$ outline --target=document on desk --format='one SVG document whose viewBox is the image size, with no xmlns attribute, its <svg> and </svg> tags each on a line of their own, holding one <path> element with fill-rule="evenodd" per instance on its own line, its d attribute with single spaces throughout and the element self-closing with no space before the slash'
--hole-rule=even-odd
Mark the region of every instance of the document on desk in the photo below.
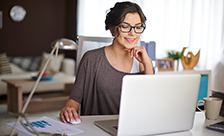
<svg viewBox="0 0 224 136">
<path fill-rule="evenodd" d="M 33 128 L 39 132 L 45 132 L 53 134 L 58 133 L 62 134 L 66 133 L 67 135 L 71 135 L 78 134 L 84 132 L 84 131 L 77 128 L 70 126 L 72 125 L 65 124 L 59 121 L 52 119 L 48 117 L 45 116 L 43 117 L 33 119 L 29 119 L 29 123 L 31 124 Z M 24 128 L 19 122 L 16 129 L 16 130 L 21 133 L 26 134 L 24 135 L 35 136 L 37 135 L 31 133 Z M 12 123 L 6 123 L 6 125 L 12 128 L 14 127 L 15 122 L 10 122 Z M 24 124 L 30 129 L 30 128 L 25 120 L 23 120 Z"/>
</svg>

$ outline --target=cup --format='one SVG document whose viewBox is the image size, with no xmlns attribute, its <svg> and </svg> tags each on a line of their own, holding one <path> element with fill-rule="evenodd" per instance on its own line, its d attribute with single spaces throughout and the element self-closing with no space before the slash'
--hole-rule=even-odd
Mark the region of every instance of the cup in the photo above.
<svg viewBox="0 0 224 136">
<path fill-rule="evenodd" d="M 197 109 L 205 113 L 205 115 L 206 119 L 213 120 L 214 120 L 218 119 L 221 107 L 223 100 L 219 98 L 213 97 L 209 97 L 211 98 L 203 98 L 203 100 L 200 100 L 197 102 Z M 204 106 L 204 110 L 200 109 L 198 106 L 199 106 L 199 102 L 202 102 Z"/>
</svg>

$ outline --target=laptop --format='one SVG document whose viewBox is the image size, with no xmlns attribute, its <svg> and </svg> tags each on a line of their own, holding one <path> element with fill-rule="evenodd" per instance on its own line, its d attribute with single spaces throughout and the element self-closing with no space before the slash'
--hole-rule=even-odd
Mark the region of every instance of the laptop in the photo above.
<svg viewBox="0 0 224 136">
<path fill-rule="evenodd" d="M 191 74 L 187 75 L 185 74 L 183 75 L 127 75 L 123 77 L 119 116 L 118 120 L 105 120 L 95 121 L 94 124 L 110 134 L 114 136 L 125 136 L 150 135 L 177 132 L 190 130 L 193 126 L 195 112 L 198 95 L 201 76 L 200 74 Z"/>
</svg>

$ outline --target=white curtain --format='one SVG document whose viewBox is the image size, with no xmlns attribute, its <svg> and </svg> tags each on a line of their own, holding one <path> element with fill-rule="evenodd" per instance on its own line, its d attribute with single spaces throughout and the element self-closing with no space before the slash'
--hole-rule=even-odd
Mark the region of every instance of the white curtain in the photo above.
<svg viewBox="0 0 224 136">
<path fill-rule="evenodd" d="M 222 84 L 221 88 L 216 85 L 215 81 L 221 79 L 224 81 L 224 75 L 221 77 L 217 77 L 217 72 L 218 74 L 221 69 L 223 74 L 224 72 L 224 67 L 219 69 L 215 71 L 217 69 L 217 65 L 224 59 L 224 57 L 222 57 L 224 44 L 224 26 L 223 22 L 224 18 L 224 4 L 223 0 L 130 0 L 139 4 L 147 18 L 146 26 L 146 30 L 142 35 L 141 40 L 148 42 L 149 41 L 156 41 L 156 58 L 163 58 L 167 57 L 166 52 L 169 50 L 173 49 L 178 51 L 182 51 L 183 47 L 188 47 L 185 53 L 192 51 L 194 55 L 200 50 L 200 58 L 198 63 L 195 69 L 206 70 L 212 70 L 212 89 L 217 90 L 222 90 L 224 93 L 224 82 Z M 96 36 L 109 37 L 112 35 L 107 31 L 105 29 L 105 25 L 104 23 L 106 15 L 106 11 L 113 7 L 117 0 L 78 0 L 78 19 L 77 17 L 78 25 L 78 35 L 91 36 Z M 181 64 L 179 69 L 182 69 Z M 222 64 L 224 65 L 224 61 Z"/>
</svg>

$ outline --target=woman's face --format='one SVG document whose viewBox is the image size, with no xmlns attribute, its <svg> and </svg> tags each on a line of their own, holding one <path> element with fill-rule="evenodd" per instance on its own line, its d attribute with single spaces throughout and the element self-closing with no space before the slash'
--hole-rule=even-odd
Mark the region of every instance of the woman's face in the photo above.
<svg viewBox="0 0 224 136">
<path fill-rule="evenodd" d="M 117 38 L 116 37 L 114 42 L 115 42 L 119 44 L 125 48 L 129 49 L 133 48 L 139 39 L 141 35 L 142 34 L 139 34 L 135 33 L 134 28 L 132 28 L 130 32 L 126 33 L 122 32 L 121 29 L 123 30 L 126 28 L 124 27 L 133 26 L 141 26 L 141 21 L 140 17 L 138 13 L 129 13 L 127 14 L 126 15 L 124 21 L 119 25 L 125 26 L 123 27 L 118 27 L 119 34 Z"/>
</svg>

